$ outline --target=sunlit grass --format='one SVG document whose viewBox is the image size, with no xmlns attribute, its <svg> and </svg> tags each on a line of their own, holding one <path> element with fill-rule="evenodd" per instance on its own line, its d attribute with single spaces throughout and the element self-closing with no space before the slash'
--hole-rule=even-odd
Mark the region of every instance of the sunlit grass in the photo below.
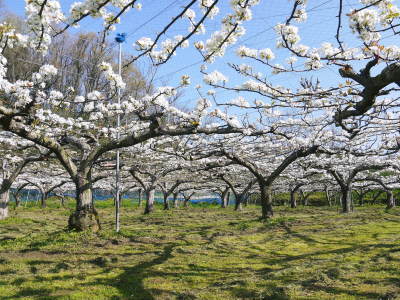
<svg viewBox="0 0 400 300">
<path fill-rule="evenodd" d="M 11 209 L 11 217 L 0 222 L 0 299 L 396 299 L 400 293 L 400 209 L 385 212 L 383 205 L 358 208 L 356 212 L 348 215 L 339 214 L 336 208 L 325 208 L 300 207 L 294 210 L 278 206 L 275 218 L 264 222 L 258 220 L 260 213 L 259 208 L 249 206 L 242 212 L 234 212 L 231 208 L 222 209 L 212 205 L 165 211 L 159 206 L 153 215 L 144 216 L 138 206 L 127 200 L 122 209 L 122 230 L 118 234 L 114 232 L 112 200 L 97 206 L 101 217 L 103 230 L 98 233 L 65 231 L 67 218 L 73 203 L 67 208 L 61 208 L 58 203 L 51 200 L 47 209 L 27 208 Z"/>
</svg>

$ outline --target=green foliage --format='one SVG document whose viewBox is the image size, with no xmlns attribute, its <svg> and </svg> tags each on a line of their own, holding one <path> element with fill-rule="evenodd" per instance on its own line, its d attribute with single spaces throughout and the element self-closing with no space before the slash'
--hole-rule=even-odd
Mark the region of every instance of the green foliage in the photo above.
<svg viewBox="0 0 400 300">
<path fill-rule="evenodd" d="M 296 220 L 296 218 L 292 217 L 283 217 L 283 216 L 281 217 L 271 218 L 264 221 L 267 228 L 279 226 L 283 226 Z"/>
<path fill-rule="evenodd" d="M 122 210 L 122 230 L 118 233 L 114 232 L 112 200 L 102 202 L 105 208 L 98 206 L 103 228 L 99 233 L 65 231 L 67 209 L 59 208 L 46 209 L 44 213 L 37 208 L 19 208 L 11 211 L 12 217 L 0 222 L 0 299 L 208 299 L 396 299 L 400 294 L 399 270 L 400 266 L 400 210 L 396 209 L 385 212 L 382 206 L 357 207 L 356 212 L 349 215 L 339 214 L 335 208 L 300 207 L 294 210 L 282 207 L 276 208 L 275 217 L 266 221 L 258 221 L 259 207 L 247 206 L 242 213 L 214 206 L 206 207 L 196 204 L 189 208 L 180 208 L 163 212 L 159 205 L 153 215 L 142 215 L 143 209 L 128 201 Z"/>
</svg>

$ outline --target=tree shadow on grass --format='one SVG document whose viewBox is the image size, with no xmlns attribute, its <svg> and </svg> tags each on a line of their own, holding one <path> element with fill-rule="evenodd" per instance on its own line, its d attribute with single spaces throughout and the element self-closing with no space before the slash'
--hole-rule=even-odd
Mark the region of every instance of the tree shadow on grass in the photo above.
<svg viewBox="0 0 400 300">
<path fill-rule="evenodd" d="M 308 290 L 312 290 L 322 292 L 320 291 L 324 291 L 329 294 L 333 296 L 334 295 L 342 295 L 344 294 L 350 297 L 350 296 L 354 296 L 358 298 L 360 297 L 364 298 L 366 297 L 369 299 L 381 299 L 382 294 L 375 292 L 362 292 L 350 289 L 335 287 L 327 286 L 322 283 L 315 282 L 309 281 L 303 281 L 302 286 Z"/>
<path fill-rule="evenodd" d="M 162 253 L 157 257 L 151 260 L 140 263 L 132 267 L 123 268 L 123 273 L 113 279 L 107 279 L 103 281 L 98 281 L 90 283 L 96 285 L 103 284 L 107 286 L 111 286 L 117 288 L 122 295 L 122 299 L 153 300 L 154 298 L 153 294 L 158 293 L 167 292 L 166 291 L 151 289 L 151 292 L 144 287 L 144 281 L 156 273 L 150 270 L 148 270 L 154 266 L 162 264 L 172 257 L 172 252 L 178 244 L 164 246 Z"/>
<path fill-rule="evenodd" d="M 50 289 L 40 288 L 35 289 L 33 288 L 24 288 L 20 290 L 15 294 L 11 296 L 5 297 L 0 297 L 0 298 L 4 300 L 8 299 L 12 300 L 20 298 L 24 299 L 26 297 L 36 297 L 33 299 L 42 299 L 40 300 L 49 299 L 55 299 L 55 297 L 50 296 L 51 291 Z"/>
<path fill-rule="evenodd" d="M 296 237 L 308 243 L 313 244 L 315 244 L 322 243 L 308 236 L 297 232 L 292 230 L 286 223 L 282 225 L 282 228 L 286 231 L 288 235 Z"/>
<path fill-rule="evenodd" d="M 67 232 L 64 230 L 58 230 L 47 234 L 49 235 L 44 239 L 43 240 L 39 239 L 38 241 L 34 241 L 26 245 L 25 249 L 20 250 L 21 253 L 23 253 L 35 251 L 39 251 L 44 247 L 54 243 L 61 233 Z"/>
<path fill-rule="evenodd" d="M 339 255 L 343 254 L 352 253 L 359 250 L 366 251 L 372 249 L 379 249 L 386 248 L 390 249 L 399 246 L 395 244 L 378 243 L 380 244 L 356 244 L 346 243 L 350 247 L 345 247 L 337 249 L 317 251 L 303 254 L 295 255 L 281 254 L 270 252 L 274 254 L 279 258 L 267 259 L 266 262 L 268 265 L 281 264 L 288 264 L 293 261 L 304 259 L 315 258 L 316 256 L 327 255 L 335 255 L 333 254 Z"/>
</svg>

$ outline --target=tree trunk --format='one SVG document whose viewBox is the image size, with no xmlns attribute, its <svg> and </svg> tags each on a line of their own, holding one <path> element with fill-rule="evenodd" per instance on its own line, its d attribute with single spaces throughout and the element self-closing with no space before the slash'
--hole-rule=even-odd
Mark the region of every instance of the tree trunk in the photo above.
<svg viewBox="0 0 400 300">
<path fill-rule="evenodd" d="M 63 195 L 59 195 L 60 199 L 61 206 L 64 208 L 65 208 L 65 197 Z"/>
<path fill-rule="evenodd" d="M 393 192 L 390 190 L 388 190 L 387 193 L 387 209 L 391 209 L 391 208 L 395 207 L 395 201 L 393 196 Z"/>
<path fill-rule="evenodd" d="M 222 192 L 221 199 L 221 208 L 226 208 L 228 204 L 229 190 L 230 189 L 226 189 Z"/>
<path fill-rule="evenodd" d="M 309 202 L 308 204 L 308 199 L 309 193 L 308 195 L 303 192 L 305 191 L 301 190 L 300 191 L 301 195 L 303 204 L 303 206 L 308 206 Z"/>
<path fill-rule="evenodd" d="M 383 192 L 384 191 L 380 190 L 378 192 L 374 197 L 372 201 L 372 205 L 373 203 L 374 205 L 379 197 Z"/>
<path fill-rule="evenodd" d="M 6 219 L 8 216 L 8 210 L 9 194 L 9 190 L 2 190 L 4 189 L 0 190 L 0 220 Z"/>
<path fill-rule="evenodd" d="M 19 193 L 17 193 L 14 195 L 16 208 L 17 208 L 21 206 L 21 203 Z"/>
<path fill-rule="evenodd" d="M 138 206 L 141 207 L 142 205 L 142 189 L 139 189 L 138 194 Z"/>
<path fill-rule="evenodd" d="M 297 206 L 296 196 L 296 192 L 294 189 L 290 191 L 290 202 L 291 208 L 296 208 Z"/>
<path fill-rule="evenodd" d="M 47 205 L 46 200 L 44 195 L 42 193 L 41 198 L 41 208 L 46 208 Z"/>
<path fill-rule="evenodd" d="M 185 196 L 184 203 L 183 207 L 184 205 L 184 207 L 188 207 L 188 205 L 190 198 L 186 198 Z"/>
<path fill-rule="evenodd" d="M 344 188 L 341 189 L 342 193 L 341 201 L 342 203 L 342 212 L 344 213 L 348 213 L 352 212 L 352 191 L 351 186 L 346 186 L 348 187 Z"/>
<path fill-rule="evenodd" d="M 146 205 L 145 209 L 144 214 L 148 214 L 154 211 L 154 198 L 155 190 L 153 189 L 146 191 Z"/>
<path fill-rule="evenodd" d="M 92 191 L 90 181 L 84 179 L 83 180 L 81 176 L 76 183 L 76 210 L 71 214 L 68 222 L 68 226 L 70 230 L 74 230 L 81 231 L 90 229 L 90 230 L 95 232 L 101 229 L 100 224 L 99 217 L 97 212 L 94 208 L 92 204 Z"/>
<path fill-rule="evenodd" d="M 359 194 L 359 200 L 358 198 L 359 202 L 359 205 L 362 206 L 363 206 L 364 202 L 364 197 L 366 193 L 366 191 L 365 193 L 362 189 Z"/>
<path fill-rule="evenodd" d="M 329 192 L 329 190 L 326 186 L 325 190 L 325 194 L 327 202 L 330 208 L 332 205 L 332 203 L 331 198 Z"/>
<path fill-rule="evenodd" d="M 170 207 L 168 199 L 168 195 L 164 194 L 163 197 L 164 206 L 164 210 L 169 210 L 170 208 Z"/>
<path fill-rule="evenodd" d="M 178 196 L 178 193 L 173 193 L 173 204 L 174 208 L 178 208 L 178 198 L 177 200 Z"/>
<path fill-rule="evenodd" d="M 249 203 L 249 195 L 247 192 L 244 196 L 244 206 L 247 207 Z"/>
<path fill-rule="evenodd" d="M 47 206 L 47 200 L 48 196 L 47 193 L 46 193 L 42 190 L 40 190 L 41 196 L 41 208 L 46 208 Z"/>
<path fill-rule="evenodd" d="M 242 211 L 242 204 L 243 194 L 238 194 L 240 195 L 235 195 L 235 206 L 234 210 L 237 211 Z"/>
<path fill-rule="evenodd" d="M 264 184 L 260 184 L 260 188 L 262 212 L 262 219 L 272 218 L 273 214 L 272 201 L 272 197 L 271 186 L 268 186 Z"/>
</svg>

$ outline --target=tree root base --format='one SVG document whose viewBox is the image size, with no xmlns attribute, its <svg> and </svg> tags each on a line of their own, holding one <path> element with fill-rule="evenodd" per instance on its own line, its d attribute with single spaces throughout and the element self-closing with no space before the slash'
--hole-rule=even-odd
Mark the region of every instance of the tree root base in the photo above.
<svg viewBox="0 0 400 300">
<path fill-rule="evenodd" d="M 68 222 L 68 230 L 82 231 L 89 230 L 93 232 L 97 232 L 101 229 L 99 217 L 97 212 L 94 208 L 89 210 L 82 210 L 73 212 L 70 216 Z"/>
</svg>

